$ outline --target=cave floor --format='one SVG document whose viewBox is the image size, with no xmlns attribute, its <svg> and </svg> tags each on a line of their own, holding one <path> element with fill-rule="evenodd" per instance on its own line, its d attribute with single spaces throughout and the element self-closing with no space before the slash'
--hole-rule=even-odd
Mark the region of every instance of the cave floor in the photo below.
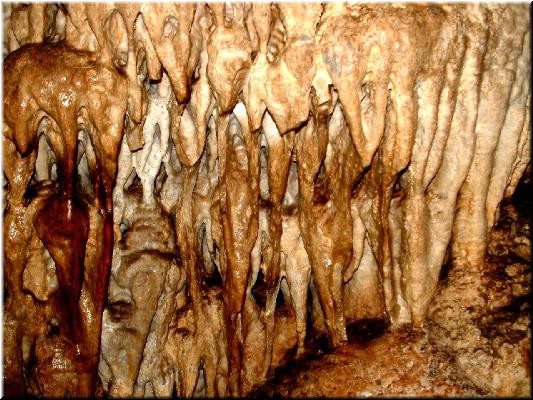
<svg viewBox="0 0 533 400">
<path fill-rule="evenodd" d="M 531 374 L 530 315 L 531 274 L 531 238 L 530 234 L 531 200 L 530 173 L 527 173 L 514 196 L 501 203 L 498 221 L 491 233 L 483 275 L 481 291 L 486 299 L 486 307 L 474 315 L 457 316 L 461 322 L 450 332 L 451 336 L 463 337 L 472 325 L 479 334 L 470 352 L 461 351 L 452 338 L 440 340 L 441 346 L 436 345 L 431 325 L 419 331 L 389 331 L 383 322 L 368 321 L 347 327 L 349 342 L 332 352 L 325 351 L 324 337 L 315 341 L 306 359 L 291 362 L 278 370 L 269 382 L 253 393 L 254 397 L 482 397 L 512 393 L 521 397 L 531 392 L 530 380 Z M 491 371 L 485 371 L 479 374 L 465 362 L 462 369 L 457 363 L 457 356 L 461 353 L 471 359 L 473 367 L 479 363 L 479 354 L 488 356 Z M 482 390 L 485 375 L 490 376 L 494 383 L 500 381 L 502 388 L 494 390 Z M 440 284 L 446 289 L 448 279 L 444 276 Z M 502 350 L 508 348 L 513 357 L 506 357 Z"/>
<path fill-rule="evenodd" d="M 414 397 L 464 397 L 481 396 L 485 394 L 459 373 L 452 358 L 446 353 L 438 350 L 429 340 L 426 332 L 388 332 L 367 342 L 359 340 L 351 341 L 331 353 L 306 362 L 300 366 L 293 365 L 286 368 L 273 379 L 260 393 L 269 397 L 374 397 L 378 396 L 389 397 L 403 396 Z"/>
</svg>

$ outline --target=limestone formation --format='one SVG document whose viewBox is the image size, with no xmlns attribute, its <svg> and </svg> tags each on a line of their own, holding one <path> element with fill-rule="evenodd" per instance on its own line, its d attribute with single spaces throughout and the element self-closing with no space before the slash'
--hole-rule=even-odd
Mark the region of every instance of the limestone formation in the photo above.
<svg viewBox="0 0 533 400">
<path fill-rule="evenodd" d="M 511 196 L 530 162 L 530 20 L 526 4 L 192 3 L 110 3 L 4 4 L 3 120 L 4 218 L 4 393 L 41 396 L 243 396 L 265 383 L 278 366 L 305 355 L 309 338 L 325 333 L 331 348 L 342 346 L 348 339 L 347 325 L 365 319 L 380 319 L 394 329 L 425 330 L 444 263 L 469 271 L 464 295 L 480 290 L 489 237 L 503 199 Z M 483 390 L 510 396 L 495 380 L 483 383 Z M 477 295 L 472 295 L 472 307 L 482 306 Z"/>
</svg>

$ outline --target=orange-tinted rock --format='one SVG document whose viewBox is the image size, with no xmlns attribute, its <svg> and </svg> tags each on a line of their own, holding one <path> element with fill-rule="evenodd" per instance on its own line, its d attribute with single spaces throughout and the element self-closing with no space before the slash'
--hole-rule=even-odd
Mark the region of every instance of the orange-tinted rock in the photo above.
<svg viewBox="0 0 533 400">
<path fill-rule="evenodd" d="M 335 379 L 351 375 L 357 390 L 348 392 L 324 383 L 326 373 L 308 394 L 472 394 L 470 388 L 457 388 L 455 381 L 425 376 L 420 368 L 405 367 L 405 362 L 452 367 L 452 363 L 433 363 L 437 353 L 410 349 L 427 338 L 393 333 L 401 328 L 422 330 L 454 356 L 458 368 L 488 394 L 519 395 L 527 392 L 528 336 L 522 331 L 528 320 L 518 302 L 529 293 L 522 260 L 531 260 L 529 231 L 507 240 L 504 231 L 522 232 L 524 223 L 493 226 L 500 216 L 518 215 L 500 202 L 512 195 L 530 162 L 530 60 L 529 15 L 524 5 L 477 4 L 118 3 L 4 4 L 3 158 L 4 186 L 5 393 L 41 396 L 241 396 L 267 381 L 277 366 L 305 356 L 313 339 L 321 334 L 330 347 L 344 349 L 331 359 L 344 370 Z M 381 320 L 393 331 L 363 350 L 346 347 L 352 324 L 370 318 Z M 515 258 L 502 271 L 488 255 L 507 254 Z M 385 347 L 394 345 L 401 349 L 388 370 Z M 384 379 L 356 386 L 374 371 Z M 368 368 L 353 364 L 360 355 Z"/>
</svg>

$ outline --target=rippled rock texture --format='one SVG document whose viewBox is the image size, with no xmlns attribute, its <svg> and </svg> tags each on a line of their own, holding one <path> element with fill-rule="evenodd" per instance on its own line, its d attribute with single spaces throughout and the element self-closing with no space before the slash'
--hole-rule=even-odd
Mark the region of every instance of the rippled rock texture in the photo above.
<svg viewBox="0 0 533 400">
<path fill-rule="evenodd" d="M 328 348 L 320 338 L 308 342 L 305 362 L 294 361 L 276 371 L 274 378 L 251 395 L 273 397 L 484 397 L 504 396 L 528 397 L 531 392 L 530 327 L 531 257 L 530 228 L 531 206 L 530 171 L 524 175 L 514 195 L 502 202 L 498 219 L 489 239 L 487 261 L 483 273 L 481 295 L 485 306 L 473 309 L 461 293 L 461 284 L 466 274 L 460 265 L 447 264 L 443 268 L 439 290 L 431 308 L 428 325 L 419 330 L 405 329 L 386 331 L 386 327 L 377 320 L 362 319 L 348 326 L 348 343 L 334 350 Z"/>
<path fill-rule="evenodd" d="M 309 3 L 110 3 L 4 4 L 3 123 L 4 215 L 4 393 L 49 396 L 244 396 L 267 381 L 277 367 L 307 355 L 310 337 L 325 335 L 330 348 L 343 348 L 349 337 L 347 326 L 367 319 L 379 320 L 393 332 L 416 329 L 441 350 L 456 354 L 453 363 L 485 393 L 520 396 L 527 391 L 530 372 L 528 318 L 508 319 L 507 307 L 523 307 L 518 299 L 529 294 L 523 266 L 506 265 L 506 281 L 497 281 L 502 266 L 485 256 L 502 252 L 496 240 L 504 231 L 523 232 L 503 247 L 530 261 L 530 233 L 521 220 L 493 227 L 498 215 L 510 214 L 507 204 L 530 162 L 530 20 L 526 4 L 458 4 L 450 5 Z M 496 362 L 490 351 L 503 352 Z M 442 396 L 463 393 L 443 390 Z"/>
</svg>

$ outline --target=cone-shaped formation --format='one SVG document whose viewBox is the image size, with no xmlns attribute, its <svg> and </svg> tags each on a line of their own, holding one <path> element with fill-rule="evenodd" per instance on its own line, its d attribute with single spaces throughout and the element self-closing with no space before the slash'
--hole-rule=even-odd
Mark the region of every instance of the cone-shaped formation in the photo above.
<svg viewBox="0 0 533 400">
<path fill-rule="evenodd" d="M 467 4 L 447 5 L 385 4 L 153 3 L 37 4 L 4 6 L 4 104 L 3 124 L 4 196 L 4 373 L 6 393 L 52 396 L 92 396 L 95 392 L 111 396 L 240 396 L 262 383 L 277 366 L 304 353 L 308 328 L 325 333 L 334 348 L 347 340 L 346 322 L 367 318 L 381 318 L 394 329 L 406 325 L 423 326 L 436 289 L 442 265 L 448 257 L 472 271 L 482 271 L 490 232 L 502 198 L 510 196 L 530 161 L 530 21 L 526 5 Z"/>
</svg>

